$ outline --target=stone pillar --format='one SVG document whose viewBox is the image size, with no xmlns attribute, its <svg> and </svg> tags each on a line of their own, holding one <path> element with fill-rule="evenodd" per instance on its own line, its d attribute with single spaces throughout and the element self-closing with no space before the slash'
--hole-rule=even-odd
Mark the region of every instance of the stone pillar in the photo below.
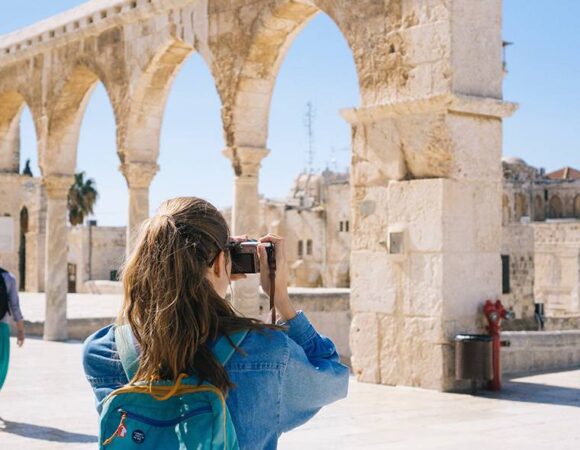
<svg viewBox="0 0 580 450">
<path fill-rule="evenodd" d="M 44 331 L 44 340 L 64 340 L 68 339 L 67 324 L 67 292 L 68 288 L 67 275 L 68 239 L 67 220 L 67 198 L 70 188 L 74 181 L 74 177 L 61 175 L 51 175 L 43 178 L 43 183 L 46 190 L 47 204 L 46 245 L 45 274 L 46 312 Z"/>
<path fill-rule="evenodd" d="M 121 165 L 120 169 L 127 181 L 129 192 L 129 214 L 127 230 L 127 254 L 131 251 L 140 226 L 149 216 L 149 188 L 152 181 L 160 167 L 155 163 L 147 162 L 129 162 Z"/>
<path fill-rule="evenodd" d="M 259 199 L 258 188 L 261 160 L 269 154 L 269 150 L 265 148 L 249 147 L 235 147 L 225 149 L 222 154 L 231 160 L 235 172 L 232 214 L 232 235 L 247 235 L 251 238 L 258 238 L 257 234 L 259 229 Z M 249 276 L 248 278 L 234 283 L 233 302 L 238 311 L 247 316 L 256 317 L 267 312 L 267 306 L 260 303 L 259 296 L 259 276 Z"/>
<path fill-rule="evenodd" d="M 12 120 L 4 122 L 0 122 L 0 173 L 19 173 L 20 169 L 20 114 L 18 113 Z"/>
<path fill-rule="evenodd" d="M 501 297 L 501 261 L 500 257 L 501 227 L 501 118 L 513 112 L 514 106 L 495 99 L 451 95 L 348 111 L 342 113 L 353 126 L 352 208 L 353 228 L 351 263 L 351 307 L 353 315 L 351 334 L 352 363 L 359 380 L 375 383 L 415 386 L 440 390 L 462 388 L 454 379 L 454 336 L 459 333 L 483 331 L 481 308 L 486 299 Z"/>
</svg>

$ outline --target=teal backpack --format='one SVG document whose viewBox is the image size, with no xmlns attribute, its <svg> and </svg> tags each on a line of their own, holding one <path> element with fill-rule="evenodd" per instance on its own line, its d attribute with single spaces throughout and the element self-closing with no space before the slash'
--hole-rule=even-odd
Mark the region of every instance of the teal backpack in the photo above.
<svg viewBox="0 0 580 450">
<path fill-rule="evenodd" d="M 196 377 L 182 374 L 175 383 L 169 382 L 160 382 L 150 386 L 143 383 L 129 384 L 112 392 L 105 400 L 100 420 L 99 450 L 131 449 L 148 450 L 238 450 L 239 448 L 235 430 L 222 391 L 207 382 L 199 385 Z M 138 368 L 138 356 L 130 328 L 126 325 L 115 329 L 115 339 L 123 368 L 130 381 Z M 213 352 L 222 365 L 226 364 L 235 350 L 227 339 L 222 336 L 213 348 Z M 239 346 L 247 334 L 247 330 L 229 335 L 235 345 Z"/>
</svg>

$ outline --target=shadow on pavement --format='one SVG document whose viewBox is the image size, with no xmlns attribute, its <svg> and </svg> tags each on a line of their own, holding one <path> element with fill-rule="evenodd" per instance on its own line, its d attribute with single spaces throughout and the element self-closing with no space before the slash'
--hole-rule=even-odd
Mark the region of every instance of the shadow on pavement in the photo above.
<svg viewBox="0 0 580 450">
<path fill-rule="evenodd" d="M 0 418 L 0 433 L 8 433 L 28 438 L 48 441 L 72 443 L 96 443 L 98 440 L 97 436 L 71 432 L 51 427 L 37 425 L 25 423 L 12 422 Z"/>
<path fill-rule="evenodd" d="M 477 393 L 479 396 L 501 400 L 515 401 L 519 402 L 534 403 L 580 407 L 580 389 L 576 388 L 518 381 L 510 381 L 504 382 L 501 392 L 492 392 L 490 391 Z"/>
</svg>

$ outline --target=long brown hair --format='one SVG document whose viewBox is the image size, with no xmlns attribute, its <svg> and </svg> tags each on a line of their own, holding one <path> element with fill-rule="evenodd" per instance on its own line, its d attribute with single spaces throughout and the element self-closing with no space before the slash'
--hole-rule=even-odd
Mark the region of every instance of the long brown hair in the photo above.
<svg viewBox="0 0 580 450">
<path fill-rule="evenodd" d="M 269 327 L 258 320 L 240 317 L 228 302 L 216 293 L 211 283 L 204 275 L 222 250 L 229 259 L 227 248 L 230 234 L 227 223 L 217 209 L 205 200 L 193 197 L 182 197 L 169 200 L 163 203 L 155 216 L 144 222 L 134 248 L 123 269 L 124 303 L 118 319 L 119 324 L 129 323 L 141 350 L 139 367 L 133 380 L 152 382 L 159 380 L 175 380 L 182 373 L 194 374 L 218 387 L 225 393 L 233 386 L 226 372 L 207 346 L 208 339 L 215 340 L 220 334 L 227 335 L 243 329 L 262 330 Z"/>
</svg>

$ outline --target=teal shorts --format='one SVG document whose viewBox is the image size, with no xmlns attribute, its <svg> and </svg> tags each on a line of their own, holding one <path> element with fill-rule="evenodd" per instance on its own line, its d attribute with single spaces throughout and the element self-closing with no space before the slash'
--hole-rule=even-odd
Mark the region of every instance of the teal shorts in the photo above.
<svg viewBox="0 0 580 450">
<path fill-rule="evenodd" d="M 10 326 L 6 323 L 0 322 L 0 389 L 1 389 L 5 381 L 8 370 L 10 355 Z"/>
</svg>

